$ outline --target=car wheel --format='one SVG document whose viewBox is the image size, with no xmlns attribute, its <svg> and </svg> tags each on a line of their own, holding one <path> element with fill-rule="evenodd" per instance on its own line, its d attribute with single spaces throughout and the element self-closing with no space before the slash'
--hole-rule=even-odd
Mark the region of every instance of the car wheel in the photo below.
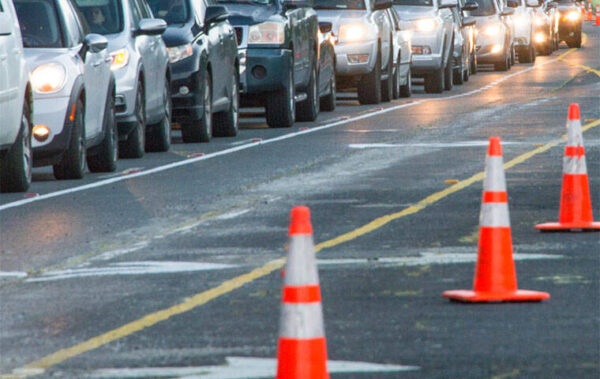
<svg viewBox="0 0 600 379">
<path fill-rule="evenodd" d="M 518 58 L 520 63 L 530 63 L 534 62 L 535 58 L 535 51 L 532 44 L 528 46 L 522 47 L 519 50 L 518 54 Z"/>
<path fill-rule="evenodd" d="M 306 91 L 307 95 L 307 99 L 299 103 L 296 108 L 296 120 L 301 121 L 314 121 L 318 116 L 320 103 L 319 98 L 318 80 L 317 73 L 316 65 L 313 65 L 311 69 L 309 81 Z"/>
<path fill-rule="evenodd" d="M 398 99 L 400 96 L 400 89 L 401 85 L 400 78 L 400 57 L 399 55 L 397 60 L 398 64 L 394 71 L 393 78 L 393 99 Z"/>
<path fill-rule="evenodd" d="M 580 30 L 579 32 L 574 35 L 574 36 L 566 40 L 567 46 L 570 48 L 580 48 L 582 45 L 582 34 Z"/>
<path fill-rule="evenodd" d="M 467 66 L 463 72 L 463 82 L 468 82 L 470 77 L 470 61 L 467 65 Z"/>
<path fill-rule="evenodd" d="M 336 107 L 336 92 L 337 94 L 335 74 L 330 78 L 329 93 L 320 99 L 320 106 L 321 110 L 328 111 L 334 111 Z"/>
<path fill-rule="evenodd" d="M 70 179 L 81 179 L 84 175 L 86 159 L 86 151 L 84 129 L 84 106 L 82 101 L 78 100 L 76 104 L 76 108 L 71 128 L 71 136 L 68 147 L 59 163 L 53 166 L 53 171 L 55 178 L 59 180 Z"/>
<path fill-rule="evenodd" d="M 452 67 L 452 53 L 451 51 L 446 65 L 444 71 L 445 80 L 444 81 L 444 89 L 448 91 L 452 90 L 454 82 L 454 76 L 453 78 L 454 71 Z"/>
<path fill-rule="evenodd" d="M 212 116 L 212 80 L 210 72 L 208 70 L 204 70 L 204 74 L 201 82 L 199 86 L 202 92 L 203 113 L 201 119 L 188 122 L 181 123 L 182 140 L 186 143 L 205 142 L 209 142 L 212 136 L 212 127 L 213 123 Z"/>
<path fill-rule="evenodd" d="M 473 53 L 471 57 L 470 64 L 470 71 L 472 75 L 477 73 L 478 70 L 477 65 L 477 57 L 475 53 Z"/>
<path fill-rule="evenodd" d="M 288 75 L 288 82 L 284 89 L 270 94 L 267 98 L 266 105 L 266 120 L 269 127 L 274 128 L 288 128 L 294 125 L 295 119 L 295 110 L 296 106 L 295 101 L 295 88 L 293 72 L 293 62 L 290 62 L 290 69 Z"/>
<path fill-rule="evenodd" d="M 145 104 L 145 98 L 143 85 L 141 81 L 138 82 L 135 102 L 134 113 L 136 121 L 133 130 L 130 132 L 125 141 L 120 141 L 119 148 L 120 158 L 142 158 L 145 152 L 145 133 L 146 129 Z"/>
<path fill-rule="evenodd" d="M 106 103 L 103 122 L 104 138 L 94 155 L 88 155 L 87 160 L 88 169 L 92 172 L 113 172 L 117 169 L 118 147 L 118 133 L 115 115 L 114 96 L 113 90 L 111 89 Z"/>
<path fill-rule="evenodd" d="M 387 71 L 387 75 L 386 79 L 382 80 L 381 85 L 381 89 L 382 93 L 381 98 L 383 102 L 390 102 L 393 98 L 393 92 L 394 82 L 393 75 L 394 67 L 393 60 L 393 56 L 390 52 L 386 70 Z"/>
<path fill-rule="evenodd" d="M 506 51 L 503 57 L 501 62 L 495 63 L 494 66 L 495 71 L 508 71 L 510 67 L 510 52 Z"/>
<path fill-rule="evenodd" d="M 381 101 L 381 54 L 378 49 L 375 65 L 371 72 L 362 76 L 359 82 L 357 90 L 358 98 L 360 104 L 379 104 Z"/>
<path fill-rule="evenodd" d="M 463 59 L 461 56 L 459 60 L 460 61 L 460 65 L 458 69 L 454 69 L 453 76 L 453 83 L 456 85 L 460 85 L 464 84 L 464 64 Z"/>
<path fill-rule="evenodd" d="M 510 51 L 510 55 L 509 68 L 514 65 L 515 65 L 516 61 L 516 51 L 514 45 L 512 45 Z"/>
<path fill-rule="evenodd" d="M 426 75 L 424 83 L 425 85 L 425 92 L 430 93 L 442 93 L 445 87 L 444 83 L 444 79 L 445 66 L 435 71 Z"/>
<path fill-rule="evenodd" d="M 231 86 L 230 101 L 230 106 L 228 110 L 224 112 L 220 112 L 214 115 L 213 124 L 214 122 L 214 127 L 213 131 L 215 136 L 222 137 L 233 137 L 238 134 L 239 126 L 239 76 L 237 67 L 236 66 L 233 81 Z"/>
<path fill-rule="evenodd" d="M 0 192 L 22 192 L 27 190 L 31 184 L 32 176 L 31 170 L 32 166 L 31 128 L 32 128 L 30 111 L 28 102 L 25 98 L 22 112 L 19 133 L 17 139 L 0 163 Z"/>
<path fill-rule="evenodd" d="M 408 70 L 407 76 L 407 80 L 405 85 L 401 85 L 400 88 L 400 96 L 404 98 L 409 97 L 412 95 L 412 76 L 410 68 Z"/>
<path fill-rule="evenodd" d="M 145 146 L 146 151 L 155 152 L 165 152 L 169 150 L 171 145 L 171 126 L 172 104 L 169 79 L 165 76 L 163 92 L 163 118 L 157 124 L 149 125 L 148 129 L 146 133 Z"/>
</svg>

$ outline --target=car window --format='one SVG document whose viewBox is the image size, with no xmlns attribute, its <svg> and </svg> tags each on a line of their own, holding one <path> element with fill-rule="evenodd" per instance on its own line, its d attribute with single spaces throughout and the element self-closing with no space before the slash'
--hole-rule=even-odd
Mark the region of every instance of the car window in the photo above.
<svg viewBox="0 0 600 379">
<path fill-rule="evenodd" d="M 14 3 L 19 21 L 23 40 L 24 47 L 37 48 L 45 47 L 52 48 L 60 48 L 65 46 L 58 14 L 54 0 L 14 0 Z"/>
<path fill-rule="evenodd" d="M 77 45 L 83 41 L 82 32 L 79 23 L 78 16 L 75 12 L 71 4 L 68 0 L 58 0 L 61 8 L 65 25 L 65 33 L 68 41 L 67 44 L 69 46 L 73 46 Z"/>
<path fill-rule="evenodd" d="M 361 10 L 366 9 L 365 1 L 361 0 L 314 0 L 314 9 L 340 9 Z"/>
<path fill-rule="evenodd" d="M 152 16 L 151 12 L 147 9 L 143 1 L 137 0 L 131 0 L 136 6 L 139 11 L 141 18 L 151 18 Z"/>
<path fill-rule="evenodd" d="M 488 16 L 493 15 L 496 13 L 496 9 L 494 5 L 494 0 L 473 0 L 476 1 L 478 5 L 478 9 L 473 11 L 469 11 L 468 14 L 471 16 Z"/>
<path fill-rule="evenodd" d="M 253 4 L 270 5 L 274 4 L 274 0 L 216 0 L 220 3 L 224 3 L 243 4 Z"/>
<path fill-rule="evenodd" d="M 183 0 L 148 0 L 148 3 L 155 17 L 162 18 L 169 24 L 181 24 L 187 22 L 189 19 L 190 10 L 187 2 Z"/>
<path fill-rule="evenodd" d="M 83 15 L 92 33 L 104 34 L 109 34 L 120 33 L 123 29 L 123 20 L 120 0 L 75 0 L 76 4 Z"/>
<path fill-rule="evenodd" d="M 396 5 L 417 6 L 432 6 L 433 4 L 432 0 L 393 0 L 393 3 Z"/>
</svg>

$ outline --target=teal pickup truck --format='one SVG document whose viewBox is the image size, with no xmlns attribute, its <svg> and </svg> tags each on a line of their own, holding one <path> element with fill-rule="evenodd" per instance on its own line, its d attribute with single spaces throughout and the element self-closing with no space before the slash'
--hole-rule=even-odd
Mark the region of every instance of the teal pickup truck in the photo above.
<svg viewBox="0 0 600 379">
<path fill-rule="evenodd" d="M 319 101 L 321 94 L 319 90 L 319 25 L 316 12 L 312 8 L 312 0 L 219 0 L 218 2 L 226 6 L 229 12 L 229 20 L 236 32 L 240 65 L 240 93 L 242 106 L 265 106 L 267 124 L 271 127 L 291 127 L 295 121 L 313 121 L 319 113 Z"/>
</svg>

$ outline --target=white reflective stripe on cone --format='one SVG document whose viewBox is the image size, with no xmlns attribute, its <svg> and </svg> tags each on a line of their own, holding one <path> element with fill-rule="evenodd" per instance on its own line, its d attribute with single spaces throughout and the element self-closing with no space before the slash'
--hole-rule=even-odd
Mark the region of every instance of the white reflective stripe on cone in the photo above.
<svg viewBox="0 0 600 379">
<path fill-rule="evenodd" d="M 567 123 L 567 146 L 583 146 L 583 137 L 581 128 L 581 124 L 580 120 L 568 120 Z"/>
<path fill-rule="evenodd" d="M 506 192 L 506 186 L 505 175 L 503 165 L 503 158 L 500 156 L 486 156 L 486 166 L 484 182 L 483 187 L 485 191 L 502 192 Z"/>
<path fill-rule="evenodd" d="M 315 257 L 313 239 L 312 235 L 291 235 L 289 241 L 289 250 L 285 270 L 284 285 L 292 286 L 318 285 L 319 281 Z"/>
<path fill-rule="evenodd" d="M 509 212 L 507 203 L 482 203 L 481 207 L 479 225 L 485 227 L 510 227 L 510 223 Z"/>
<path fill-rule="evenodd" d="M 280 324 L 280 330 L 279 337 L 287 338 L 306 339 L 321 337 L 325 336 L 323 323 L 322 308 L 322 304 L 320 303 L 298 304 L 292 304 L 286 303 L 282 304 L 282 308 Z"/>
<path fill-rule="evenodd" d="M 563 156 L 563 174 L 587 174 L 586 161 L 585 156 L 581 156 L 580 158 L 567 156 Z"/>
</svg>

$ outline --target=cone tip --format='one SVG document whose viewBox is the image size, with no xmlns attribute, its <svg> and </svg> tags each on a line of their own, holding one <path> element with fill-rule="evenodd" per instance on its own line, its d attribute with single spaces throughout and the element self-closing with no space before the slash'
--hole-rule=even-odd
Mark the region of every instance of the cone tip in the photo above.
<svg viewBox="0 0 600 379">
<path fill-rule="evenodd" d="M 289 235 L 312 234 L 312 226 L 310 220 L 310 211 L 308 207 L 304 206 L 295 206 L 291 211 L 291 220 L 289 230 Z"/>
<path fill-rule="evenodd" d="M 573 103 L 569 105 L 568 120 L 580 120 L 580 111 L 579 104 L 575 103 Z"/>
<path fill-rule="evenodd" d="M 488 156 L 502 156 L 501 139 L 499 138 L 501 137 L 493 136 L 489 138 L 489 141 Z"/>
</svg>

